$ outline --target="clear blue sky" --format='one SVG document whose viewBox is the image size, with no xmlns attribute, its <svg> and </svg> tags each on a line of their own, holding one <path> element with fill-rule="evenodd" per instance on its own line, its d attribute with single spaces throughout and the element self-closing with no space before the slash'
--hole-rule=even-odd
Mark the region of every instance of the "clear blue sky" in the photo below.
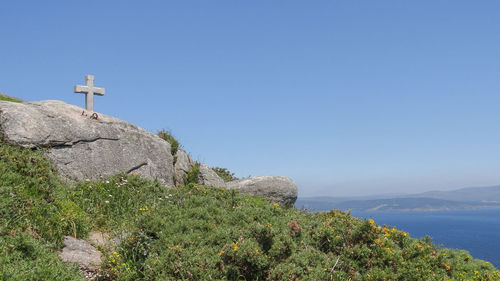
<svg viewBox="0 0 500 281">
<path fill-rule="evenodd" d="M 462 1 L 456 0 L 382 1 L 216 1 L 21 1 L 4 1 L 0 10 L 0 91 L 29 101 L 55 99 L 84 107 L 84 95 L 72 93 L 73 86 L 84 82 L 84 74 L 95 74 L 95 86 L 106 87 L 106 96 L 95 98 L 95 110 L 126 120 L 153 132 L 163 128 L 169 128 L 193 157 L 210 165 L 226 167 L 240 176 L 271 174 L 289 176 L 299 185 L 299 196 L 352 195 L 420 191 L 500 184 L 500 1 Z"/>
</svg>

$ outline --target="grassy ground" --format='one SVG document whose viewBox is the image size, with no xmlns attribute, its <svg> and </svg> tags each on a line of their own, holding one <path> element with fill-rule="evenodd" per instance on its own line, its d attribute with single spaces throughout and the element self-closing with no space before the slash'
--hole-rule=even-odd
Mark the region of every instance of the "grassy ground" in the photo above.
<svg viewBox="0 0 500 281">
<path fill-rule="evenodd" d="M 21 102 L 21 101 L 16 99 L 0 95 L 0 100 L 2 101 L 17 102 Z"/>
<path fill-rule="evenodd" d="M 129 175 L 118 175 L 97 181 L 85 181 L 70 186 L 60 181 L 41 151 L 17 148 L 0 142 L 0 268 L 0 280 L 85 280 L 75 266 L 61 263 L 56 256 L 64 234 L 85 238 L 92 229 L 118 236 L 127 233 L 126 237 L 116 249 L 101 249 L 105 254 L 101 280 L 500 280 L 500 274 L 490 263 L 472 258 L 467 252 L 436 248 L 428 239 L 414 239 L 408 234 L 392 228 L 378 225 L 370 220 L 359 220 L 339 211 L 312 214 L 253 197 L 241 195 L 236 191 L 205 187 L 192 184 L 175 188 L 166 188 L 157 183 Z"/>
</svg>

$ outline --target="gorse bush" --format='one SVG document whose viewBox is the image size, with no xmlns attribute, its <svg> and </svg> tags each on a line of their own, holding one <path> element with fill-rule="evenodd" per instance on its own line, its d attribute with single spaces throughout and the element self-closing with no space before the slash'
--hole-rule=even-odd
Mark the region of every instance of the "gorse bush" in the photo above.
<svg viewBox="0 0 500 281">
<path fill-rule="evenodd" d="M 200 186 L 193 182 L 181 187 L 167 188 L 156 182 L 122 174 L 96 181 L 85 181 L 69 186 L 62 184 L 40 152 L 0 144 L 0 252 L 0 280 L 83 280 L 82 274 L 72 265 L 62 264 L 57 257 L 63 234 L 84 238 L 91 229 L 109 233 L 113 237 L 120 237 L 120 242 L 115 249 L 102 248 L 104 259 L 99 280 L 500 280 L 500 274 L 490 263 L 474 259 L 466 252 L 438 248 L 427 239 L 413 239 L 409 234 L 387 226 L 380 226 L 371 220 L 359 220 L 343 212 L 309 213 L 291 208 L 285 208 L 276 203 L 241 194 L 237 191 Z"/>
<path fill-rule="evenodd" d="M 234 173 L 230 172 L 227 168 L 215 167 L 213 168 L 212 168 L 220 178 L 226 182 L 236 180 L 238 180 Z"/>
</svg>

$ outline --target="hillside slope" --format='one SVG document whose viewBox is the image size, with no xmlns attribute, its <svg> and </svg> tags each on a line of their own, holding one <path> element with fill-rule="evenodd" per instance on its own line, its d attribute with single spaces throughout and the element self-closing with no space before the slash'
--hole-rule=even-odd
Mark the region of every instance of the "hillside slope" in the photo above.
<svg viewBox="0 0 500 281">
<path fill-rule="evenodd" d="M 86 239 L 90 230 L 108 233 L 113 237 L 126 236 L 116 248 L 99 248 L 104 254 L 104 261 L 96 280 L 500 280 L 500 273 L 489 263 L 471 258 L 467 252 L 439 249 L 427 239 L 412 239 L 409 234 L 394 229 L 376 225 L 373 221 L 358 220 L 340 211 L 311 214 L 229 190 L 194 185 L 167 188 L 156 182 L 143 179 L 136 176 L 118 175 L 96 181 L 85 181 L 69 186 L 60 180 L 41 151 L 18 148 L 0 142 L 0 257 L 0 280 L 85 280 L 83 275 L 75 266 L 61 263 L 57 257 L 64 234 Z"/>
</svg>

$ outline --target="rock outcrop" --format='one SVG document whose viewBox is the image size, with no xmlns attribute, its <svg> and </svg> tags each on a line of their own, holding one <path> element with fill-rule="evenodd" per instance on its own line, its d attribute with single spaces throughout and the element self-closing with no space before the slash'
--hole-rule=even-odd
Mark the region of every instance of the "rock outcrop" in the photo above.
<svg viewBox="0 0 500 281">
<path fill-rule="evenodd" d="M 79 181 L 113 175 L 117 173 L 133 173 L 149 179 L 156 179 L 166 186 L 173 186 L 183 184 L 183 177 L 196 163 L 184 150 L 178 149 L 174 158 L 171 153 L 171 147 L 168 142 L 153 134 L 132 124 L 104 114 L 92 115 L 79 107 L 59 101 L 48 101 L 15 103 L 0 100 L 0 138 L 11 144 L 31 148 L 47 147 L 46 155 L 64 178 Z M 281 204 L 293 205 L 297 197 L 297 186 L 287 177 L 268 176 L 249 178 L 225 183 L 207 164 L 200 164 L 198 183 L 203 185 L 239 189 L 241 192 L 259 196 Z"/>
<path fill-rule="evenodd" d="M 175 184 L 178 185 L 182 185 L 183 183 L 183 178 L 190 169 L 195 165 L 195 161 L 183 150 L 182 149 L 178 149 L 175 156 L 176 160 L 175 165 L 174 163 L 175 177 Z"/>
<path fill-rule="evenodd" d="M 259 176 L 257 177 L 247 178 L 229 182 L 226 183 L 226 187 L 230 189 L 238 189 L 241 193 L 245 193 L 257 196 L 285 205 L 292 206 L 295 202 L 297 198 L 298 192 L 297 186 L 295 184 L 290 178 L 279 176 Z"/>
<path fill-rule="evenodd" d="M 207 165 L 205 164 L 200 164 L 199 172 L 198 177 L 198 184 L 203 185 L 215 187 L 226 187 L 226 185 L 224 181 L 217 175 L 214 170 Z"/>
<path fill-rule="evenodd" d="M 96 179 L 102 176 L 109 176 L 120 172 L 133 173 L 149 179 L 156 179 L 168 186 L 173 186 L 173 157 L 170 152 L 170 144 L 149 132 L 127 122 L 102 114 L 93 117 L 86 113 L 82 108 L 59 101 L 45 101 L 29 103 L 17 103 L 0 101 L 0 131 L 4 140 L 12 144 L 25 147 L 45 147 L 49 148 L 47 155 L 52 161 L 60 173 L 67 178 L 74 180 Z"/>
</svg>

